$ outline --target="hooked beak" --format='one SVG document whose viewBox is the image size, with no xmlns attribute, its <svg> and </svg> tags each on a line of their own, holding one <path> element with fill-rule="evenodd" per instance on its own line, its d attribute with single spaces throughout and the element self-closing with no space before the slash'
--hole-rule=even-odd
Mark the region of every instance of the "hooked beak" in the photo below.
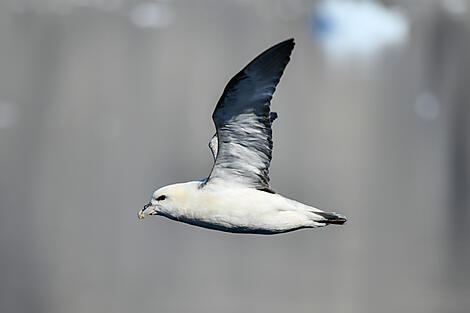
<svg viewBox="0 0 470 313">
<path fill-rule="evenodd" d="M 138 213 L 138 217 L 140 220 L 144 218 L 145 215 L 155 215 L 157 214 L 156 207 L 157 206 L 153 206 L 151 202 L 148 202 Z"/>
</svg>

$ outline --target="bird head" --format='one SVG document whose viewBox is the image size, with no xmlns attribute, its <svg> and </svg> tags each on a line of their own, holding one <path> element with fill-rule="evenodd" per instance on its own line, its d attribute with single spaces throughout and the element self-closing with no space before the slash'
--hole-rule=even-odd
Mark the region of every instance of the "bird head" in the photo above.
<svg viewBox="0 0 470 313">
<path fill-rule="evenodd" d="M 143 219 L 145 215 L 172 215 L 177 209 L 183 205 L 187 196 L 187 187 L 182 184 L 176 184 L 163 187 L 153 192 L 152 196 L 150 200 L 138 213 L 138 218 Z"/>
</svg>

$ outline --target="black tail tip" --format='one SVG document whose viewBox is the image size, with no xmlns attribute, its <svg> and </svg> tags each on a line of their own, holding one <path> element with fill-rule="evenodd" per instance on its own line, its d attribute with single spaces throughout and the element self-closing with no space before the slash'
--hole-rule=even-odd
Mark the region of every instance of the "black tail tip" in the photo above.
<svg viewBox="0 0 470 313">
<path fill-rule="evenodd" d="M 340 214 L 335 213 L 331 212 L 316 212 L 314 213 L 321 216 L 326 219 L 325 220 L 317 221 L 319 222 L 329 224 L 333 224 L 342 225 L 347 221 L 346 217 Z"/>
</svg>

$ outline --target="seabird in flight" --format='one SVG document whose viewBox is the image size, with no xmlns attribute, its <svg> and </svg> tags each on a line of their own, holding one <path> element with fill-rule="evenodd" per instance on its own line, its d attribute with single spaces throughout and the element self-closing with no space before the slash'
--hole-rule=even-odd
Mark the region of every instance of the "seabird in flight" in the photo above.
<svg viewBox="0 0 470 313">
<path fill-rule="evenodd" d="M 215 159 L 211 172 L 207 179 L 170 185 L 160 188 L 154 192 L 150 201 L 137 213 L 140 220 L 146 215 L 161 215 L 173 220 L 207 228 L 234 233 L 275 234 L 306 228 L 322 227 L 331 224 L 343 224 L 347 221 L 344 216 L 331 212 L 325 212 L 317 208 L 286 198 L 272 190 L 269 184 L 269 167 L 272 156 L 272 123 L 277 117 L 276 113 L 270 111 L 270 101 L 277 85 L 290 58 L 294 45 L 294 39 L 288 39 L 266 50 L 252 61 L 230 80 L 217 104 L 212 116 L 217 131 L 210 141 L 209 146 Z"/>
</svg>

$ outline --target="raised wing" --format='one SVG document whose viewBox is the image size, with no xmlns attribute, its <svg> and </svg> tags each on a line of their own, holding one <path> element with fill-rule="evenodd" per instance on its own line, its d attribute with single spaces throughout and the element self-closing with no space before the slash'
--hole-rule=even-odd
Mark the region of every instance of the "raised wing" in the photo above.
<svg viewBox="0 0 470 313">
<path fill-rule="evenodd" d="M 215 159 L 212 171 L 206 183 L 216 182 L 220 180 L 243 184 L 258 189 L 269 190 L 269 167 L 272 156 L 272 133 L 271 124 L 278 115 L 274 112 L 270 112 L 270 101 L 284 70 L 290 59 L 290 55 L 294 45 L 294 39 L 289 39 L 270 48 L 257 57 L 229 81 L 218 103 L 212 116 L 217 130 L 217 137 L 212 139 L 209 145 Z"/>
</svg>

